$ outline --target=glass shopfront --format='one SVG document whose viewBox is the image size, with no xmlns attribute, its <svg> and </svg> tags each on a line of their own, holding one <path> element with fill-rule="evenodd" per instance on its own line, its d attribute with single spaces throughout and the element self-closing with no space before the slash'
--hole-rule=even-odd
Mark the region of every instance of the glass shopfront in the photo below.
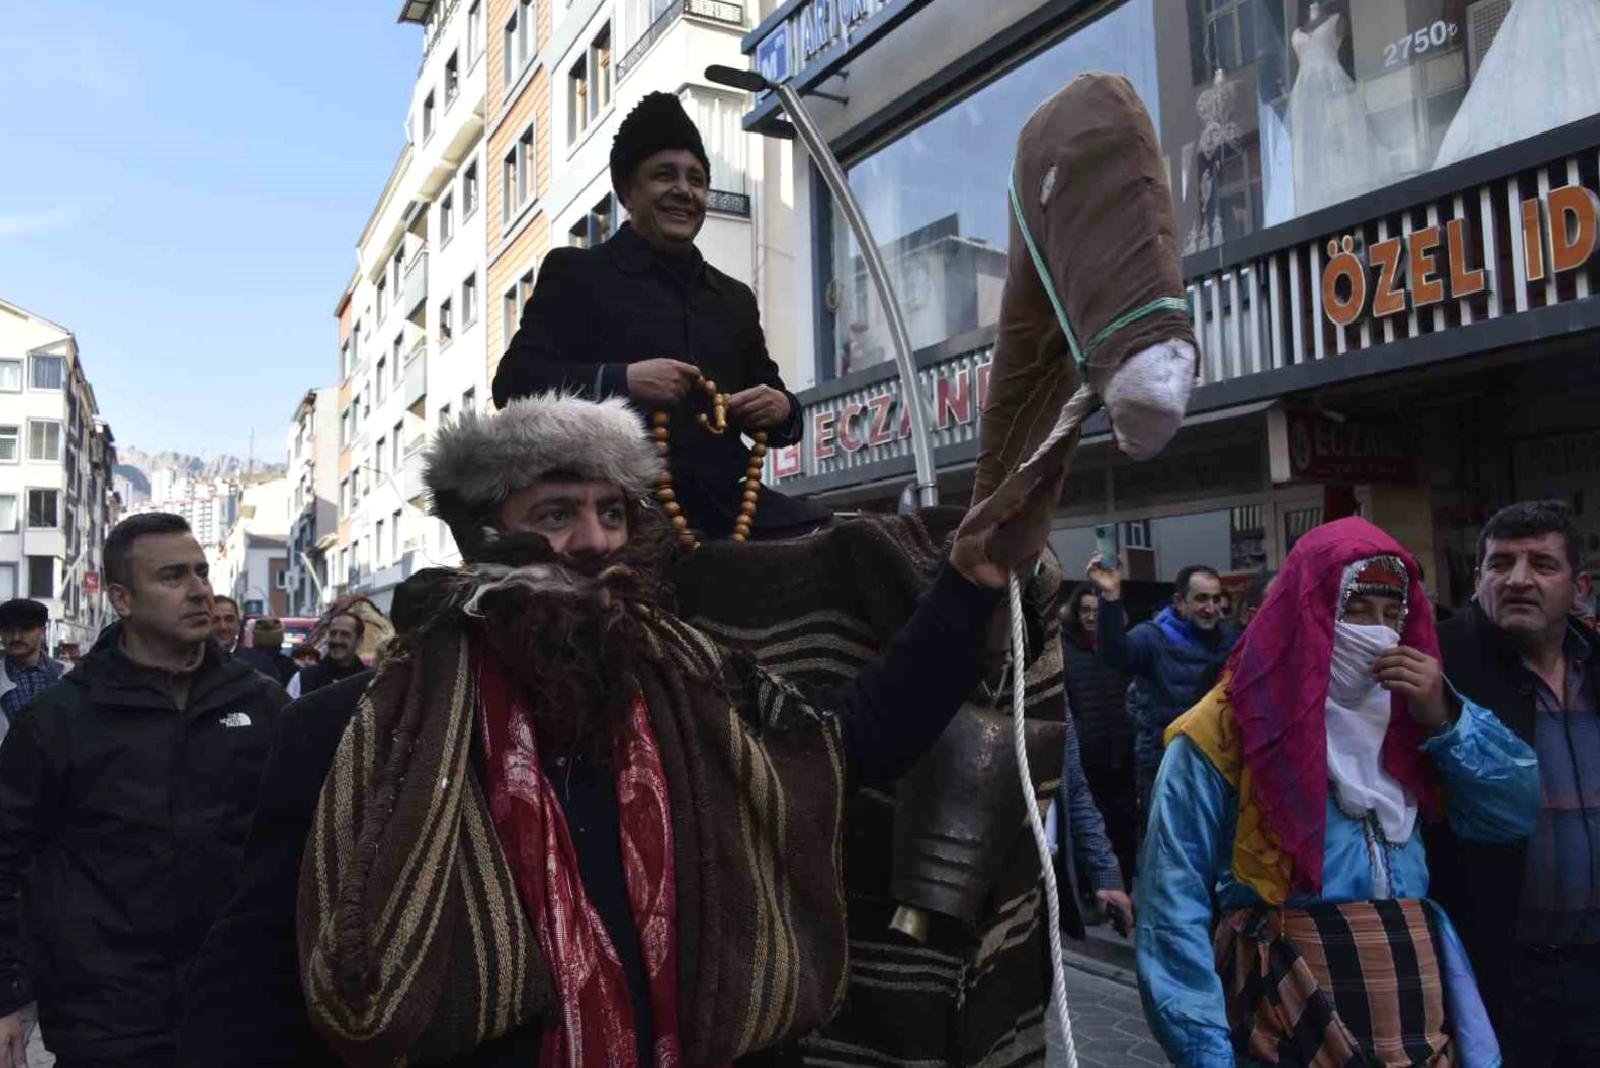
<svg viewBox="0 0 1600 1068">
<path fill-rule="evenodd" d="M 1587 0 L 1126 0 L 892 141 L 849 163 L 849 176 L 890 267 L 914 347 L 925 348 L 996 323 L 1007 239 L 1004 187 L 1018 132 L 1039 103 L 1080 73 L 1099 69 L 1126 75 L 1141 93 L 1161 135 L 1185 253 L 1197 253 L 1600 112 L 1600 3 Z M 891 359 L 888 335 L 853 236 L 833 212 L 830 262 L 823 263 L 821 378 L 843 375 Z"/>
</svg>

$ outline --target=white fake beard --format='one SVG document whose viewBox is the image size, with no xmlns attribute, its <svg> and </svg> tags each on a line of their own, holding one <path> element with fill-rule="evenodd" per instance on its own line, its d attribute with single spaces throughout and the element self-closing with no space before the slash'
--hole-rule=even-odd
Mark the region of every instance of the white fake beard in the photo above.
<svg viewBox="0 0 1600 1068">
<path fill-rule="evenodd" d="M 1373 677 L 1374 666 L 1383 655 L 1398 645 L 1399 637 L 1389 626 L 1336 622 L 1325 716 L 1328 775 L 1339 808 L 1348 816 L 1361 820 L 1374 813 L 1388 841 L 1401 846 L 1410 839 L 1415 823 L 1417 803 L 1382 766 L 1382 747 L 1392 713 L 1392 697 Z"/>
</svg>

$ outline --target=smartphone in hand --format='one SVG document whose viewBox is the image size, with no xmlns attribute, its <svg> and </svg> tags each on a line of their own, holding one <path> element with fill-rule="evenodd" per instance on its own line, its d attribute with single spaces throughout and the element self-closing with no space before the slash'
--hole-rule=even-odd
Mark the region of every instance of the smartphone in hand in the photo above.
<svg viewBox="0 0 1600 1068">
<path fill-rule="evenodd" d="M 1110 570 L 1116 570 L 1120 568 L 1120 562 L 1117 555 L 1117 542 L 1115 524 L 1104 524 L 1095 527 L 1095 550 L 1099 558 L 1101 567 Z"/>
</svg>

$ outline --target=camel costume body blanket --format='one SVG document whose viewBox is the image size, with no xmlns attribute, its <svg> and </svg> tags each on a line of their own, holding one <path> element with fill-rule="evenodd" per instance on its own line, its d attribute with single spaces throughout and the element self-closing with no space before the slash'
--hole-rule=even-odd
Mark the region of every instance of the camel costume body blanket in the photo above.
<svg viewBox="0 0 1600 1068">
<path fill-rule="evenodd" d="M 849 937 L 849 987 L 838 1013 L 798 1045 L 806 1064 L 881 1066 L 887 1061 L 993 1066 L 1038 1062 L 1044 1055 L 1045 948 L 1039 861 L 1027 832 L 1013 772 L 1000 795 L 1017 809 L 997 877 L 972 927 L 947 926 L 929 945 L 916 945 L 889 930 L 897 904 L 890 892 L 897 787 L 893 785 L 854 789 L 846 803 L 845 866 Z M 766 669 L 809 695 L 843 684 L 886 647 L 934 576 L 962 512 L 949 509 L 924 509 L 906 517 L 868 516 L 839 523 L 811 539 L 748 545 L 709 542 L 678 564 L 672 575 L 682 615 L 724 645 L 750 652 Z M 1056 795 L 1065 740 L 1062 659 L 1054 607 L 1061 587 L 1060 569 L 1050 557 L 1027 589 L 1030 658 L 1025 671 L 1035 796 L 1042 812 Z M 1010 715 L 1010 689 L 970 695 L 968 706 Z"/>
</svg>

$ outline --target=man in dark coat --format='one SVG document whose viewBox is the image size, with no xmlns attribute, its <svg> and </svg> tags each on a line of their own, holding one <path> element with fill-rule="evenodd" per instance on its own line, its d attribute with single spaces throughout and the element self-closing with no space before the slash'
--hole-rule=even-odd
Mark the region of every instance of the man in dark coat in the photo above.
<svg viewBox="0 0 1600 1068">
<path fill-rule="evenodd" d="M 0 748 L 0 1014 L 0 1049 L 17 1063 L 22 1022 L 17 1011 L 36 998 L 43 1031 L 62 1068 L 78 1065 L 160 1067 L 174 1058 L 182 982 L 211 922 L 228 900 L 273 726 L 286 699 L 282 688 L 222 652 L 211 639 L 213 606 L 205 555 L 180 516 L 153 513 L 128 518 L 111 531 L 104 548 L 107 592 L 121 620 L 107 629 L 74 671 L 20 712 Z"/>
<path fill-rule="evenodd" d="M 1096 629 L 1098 601 L 1093 584 L 1081 583 L 1072 591 L 1061 618 L 1064 677 L 1069 707 L 1081 748 L 1082 770 L 1123 874 L 1131 882 L 1134 869 L 1137 832 L 1137 812 L 1133 752 L 1133 735 L 1126 705 L 1127 677 L 1107 664 L 1098 654 Z"/>
<path fill-rule="evenodd" d="M 365 666 L 358 656 L 358 650 L 365 633 L 365 622 L 354 613 L 339 613 L 329 620 L 327 631 L 327 655 L 310 667 L 302 669 L 288 682 L 287 691 L 290 698 L 298 698 L 364 671 Z"/>
<path fill-rule="evenodd" d="M 709 538 L 727 538 L 739 513 L 751 452 L 736 432 L 713 435 L 697 425 L 696 416 L 708 410 L 705 392 L 692 387 L 700 375 L 729 397 L 728 422 L 747 435 L 765 431 L 771 447 L 794 445 L 802 436 L 801 406 L 785 386 L 767 350 L 752 290 L 707 263 L 693 244 L 705 221 L 711 174 L 699 132 L 674 94 L 652 92 L 622 122 L 610 154 L 612 184 L 631 217 L 605 244 L 593 249 L 561 248 L 550 251 L 492 385 L 496 406 L 532 393 L 561 389 L 589 398 L 625 397 L 641 412 L 670 411 L 670 467 L 676 498 L 692 528 Z M 787 537 L 809 532 L 829 517 L 822 506 L 786 497 L 763 486 L 758 492 L 753 538 Z"/>
<path fill-rule="evenodd" d="M 12 719 L 37 696 L 60 679 L 65 672 L 66 666 L 44 654 L 45 634 L 48 623 L 48 608 L 40 602 L 23 598 L 15 598 L 0 605 L 0 642 L 4 647 L 4 657 L 0 664 L 0 739 L 2 741 Z"/>
<path fill-rule="evenodd" d="M 1578 568 L 1579 533 L 1569 508 L 1559 500 L 1513 504 L 1494 515 L 1480 533 L 1477 593 L 1470 605 L 1438 628 L 1447 676 L 1460 695 L 1491 709 L 1537 753 L 1541 786 L 1539 819 L 1531 837 L 1507 844 L 1486 844 L 1457 837 L 1446 823 L 1427 827 L 1433 893 L 1459 927 L 1509 1067 L 1600 1063 L 1600 1020 L 1593 1008 L 1600 995 L 1600 786 L 1600 641 L 1571 614 L 1582 575 Z"/>
<path fill-rule="evenodd" d="M 1140 716 L 1136 741 L 1139 807 L 1143 819 L 1163 751 L 1162 734 L 1170 723 L 1197 703 L 1213 686 L 1239 634 L 1223 625 L 1218 609 L 1222 588 L 1217 571 L 1203 565 L 1189 565 L 1178 571 L 1171 604 L 1154 619 L 1128 631 L 1126 610 L 1121 597 L 1121 571 L 1104 566 L 1097 556 L 1089 563 L 1088 574 L 1098 591 L 1097 646 L 1100 655 L 1111 668 L 1145 680 L 1149 703 Z"/>
<path fill-rule="evenodd" d="M 891 648 L 847 686 L 812 702 L 744 657 L 731 656 L 652 602 L 638 616 L 669 638 L 633 647 L 634 585 L 665 565 L 662 519 L 636 502 L 661 470 L 647 436 L 626 405 L 546 395 L 518 400 L 494 417 L 471 414 L 441 433 L 429 452 L 427 480 L 469 566 L 421 573 L 397 595 L 397 626 L 408 629 L 379 671 L 327 687 L 292 707 L 274 745 L 236 896 L 214 928 L 192 974 L 179 1060 L 186 1066 L 333 1064 L 325 1038 L 358 1064 L 448 1049 L 455 1065 L 533 1065 L 573 1050 L 573 1063 L 720 1063 L 815 1029 L 844 989 L 843 889 L 838 865 L 843 782 L 887 782 L 932 744 L 979 676 L 985 632 L 1010 566 L 1043 548 L 1032 514 L 1055 499 L 1052 490 L 1015 496 L 996 527 L 964 523 L 941 571 Z M 424 845 L 392 827 L 372 839 L 375 859 L 358 865 L 334 840 L 354 827 L 343 818 L 345 786 L 360 791 L 368 725 L 392 703 L 406 721 L 418 755 L 461 700 L 476 705 L 467 774 L 482 793 L 460 820 L 484 805 L 488 848 L 499 864 L 458 859 L 459 902 L 430 929 L 459 930 L 434 992 L 409 1015 L 385 975 L 369 1000 L 354 962 L 383 960 L 407 926 L 365 925 L 393 900 L 426 914 L 429 894 L 375 875 L 370 888 L 351 883 Z M 392 700 L 396 678 L 416 679 L 425 658 L 467 647 L 478 683 L 452 697 Z M 638 911 L 661 894 L 635 812 L 644 797 L 670 828 L 674 909 L 648 924 Z M 747 681 L 708 679 L 691 688 L 710 696 L 687 731 L 666 710 L 699 694 L 650 681 L 684 651 L 720 675 L 727 663 Z M 406 767 L 396 804 L 355 821 L 399 819 L 456 783 Z M 511 712 L 511 743 L 501 738 L 497 676 L 514 679 L 530 710 Z M 500 913 L 474 903 L 494 870 L 514 885 Z M 726 761 L 706 761 L 699 747 L 732 725 L 738 745 Z M 757 798 L 722 797 L 716 784 L 748 767 Z M 548 964 L 550 987 L 525 1006 L 514 991 Z M 552 838 L 533 833 L 522 807 L 542 797 L 540 821 L 557 823 Z M 660 750 L 660 770 L 637 775 L 618 764 Z M 432 946 L 421 934 L 396 960 L 422 960 Z M 499 928 L 485 956 L 476 926 L 485 915 Z M 529 929 L 550 952 L 506 947 Z M 461 1012 L 475 992 L 494 999 L 490 1013 Z M 350 1030 L 343 1021 L 372 1009 L 372 1027 Z M 782 825 L 788 845 L 772 853 L 771 828 Z M 520 950 L 544 964 L 517 968 Z M 355 936 L 356 961 L 338 960 Z M 514 786 L 498 783 L 503 760 Z M 348 916 L 339 902 L 364 904 Z"/>
<path fill-rule="evenodd" d="M 236 656 L 264 675 L 286 686 L 292 680 L 299 670 L 295 662 L 281 652 L 284 630 L 281 621 L 272 617 L 260 617 L 253 622 L 251 632 L 251 645 L 237 649 Z"/>
</svg>

